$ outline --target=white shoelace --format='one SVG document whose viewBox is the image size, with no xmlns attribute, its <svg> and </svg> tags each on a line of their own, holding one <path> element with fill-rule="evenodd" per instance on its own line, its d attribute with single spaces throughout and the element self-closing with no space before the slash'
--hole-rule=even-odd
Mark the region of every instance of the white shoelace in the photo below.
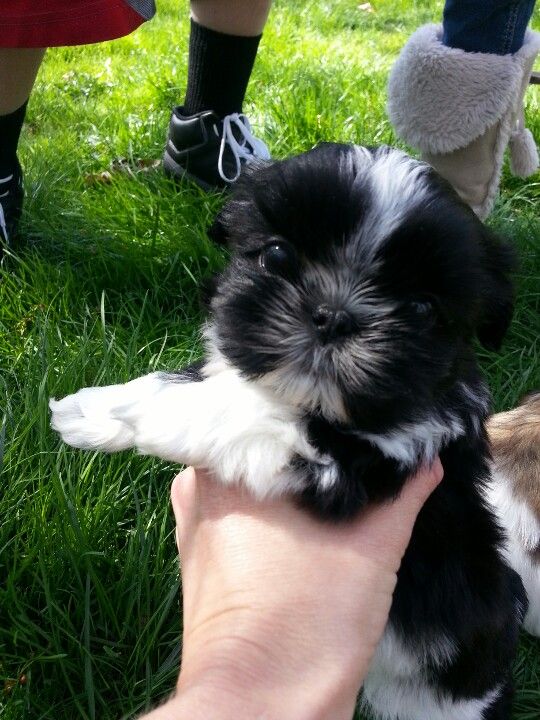
<svg viewBox="0 0 540 720">
<path fill-rule="evenodd" d="M 240 175 L 243 161 L 248 164 L 257 159 L 270 159 L 270 153 L 265 143 L 259 139 L 253 136 L 248 118 L 243 114 L 235 113 L 226 116 L 223 120 L 223 130 L 218 161 L 218 171 L 220 176 L 225 182 L 234 183 Z M 236 165 L 236 171 L 234 177 L 228 177 L 224 171 L 223 162 L 225 150 L 228 146 L 233 155 Z M 239 131 L 241 138 L 240 142 L 236 139 L 233 129 Z"/>
<path fill-rule="evenodd" d="M 0 194 L 0 228 L 6 241 L 8 240 L 7 226 L 6 222 L 5 215 L 1 200 L 3 197 L 7 197 L 9 195 L 9 191 Z M 0 185 L 8 182 L 13 179 L 13 174 L 4 178 L 0 178 Z"/>
</svg>

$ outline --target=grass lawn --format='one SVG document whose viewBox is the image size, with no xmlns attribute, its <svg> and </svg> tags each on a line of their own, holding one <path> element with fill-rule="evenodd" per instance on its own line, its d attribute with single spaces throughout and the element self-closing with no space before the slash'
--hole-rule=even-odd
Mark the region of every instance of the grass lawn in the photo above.
<svg viewBox="0 0 540 720">
<path fill-rule="evenodd" d="M 200 354 L 198 288 L 200 279 L 222 264 L 225 256 L 206 239 L 205 227 L 223 200 L 188 186 L 175 187 L 146 162 L 160 158 L 171 105 L 181 101 L 185 87 L 188 27 L 186 2 L 159 0 L 159 16 L 128 38 L 94 47 L 58 49 L 49 52 L 30 104 L 20 157 L 26 170 L 27 203 L 22 227 L 26 240 L 0 269 L 0 469 L 0 680 L 0 716 L 5 720 L 119 719 L 148 707 L 171 689 L 178 668 L 181 625 L 177 565 L 168 492 L 175 467 L 156 460 L 125 454 L 109 457 L 64 448 L 49 427 L 47 401 L 87 385 L 121 382 L 157 368 L 176 368 Z M 423 0 L 372 1 L 375 13 L 359 9 L 359 0 L 279 0 L 274 7 L 259 53 L 245 108 L 277 158 L 308 149 L 321 139 L 371 144 L 397 142 L 385 114 L 385 85 L 390 66 L 407 37 L 419 24 L 439 20 L 442 3 Z M 505 174 L 502 197 L 490 222 L 513 240 L 521 252 L 517 312 L 502 354 L 482 354 L 483 366 L 491 382 L 497 410 L 511 406 L 526 391 L 540 387 L 540 177 L 525 183 Z M 517 665 L 516 720 L 537 720 L 540 715 L 540 642 L 524 637 Z M 540 90 L 532 90 L 527 95 L 528 125 L 540 139 Z M 112 182 L 99 182 L 99 174 L 109 169 Z M 533 24 L 540 30 L 539 10 Z"/>
</svg>

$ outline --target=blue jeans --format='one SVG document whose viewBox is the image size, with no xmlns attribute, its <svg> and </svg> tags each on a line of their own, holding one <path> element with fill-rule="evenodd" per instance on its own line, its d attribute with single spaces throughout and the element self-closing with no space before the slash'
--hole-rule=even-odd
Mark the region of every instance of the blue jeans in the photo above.
<svg viewBox="0 0 540 720">
<path fill-rule="evenodd" d="M 446 0 L 443 16 L 443 44 L 470 52 L 476 52 L 500 54 L 514 53 L 522 47 L 526 29 L 534 8 L 535 0 Z"/>
</svg>

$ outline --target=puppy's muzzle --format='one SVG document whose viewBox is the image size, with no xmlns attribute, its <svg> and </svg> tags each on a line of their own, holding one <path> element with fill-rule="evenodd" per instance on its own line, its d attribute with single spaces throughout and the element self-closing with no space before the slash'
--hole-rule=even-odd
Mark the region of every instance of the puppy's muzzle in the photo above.
<svg viewBox="0 0 540 720">
<path fill-rule="evenodd" d="M 353 329 L 354 324 L 352 318 L 345 310 L 332 308 L 327 305 L 321 305 L 313 312 L 312 317 L 317 335 L 322 343 L 325 344 L 339 338 L 350 334 Z"/>
</svg>

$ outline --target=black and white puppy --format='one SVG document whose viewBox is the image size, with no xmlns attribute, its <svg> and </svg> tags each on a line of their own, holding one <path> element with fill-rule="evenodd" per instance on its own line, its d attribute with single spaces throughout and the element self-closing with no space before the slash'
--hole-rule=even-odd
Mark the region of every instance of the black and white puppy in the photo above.
<svg viewBox="0 0 540 720">
<path fill-rule="evenodd" d="M 176 374 L 154 373 L 123 385 L 84 389 L 51 405 L 53 427 L 74 447 L 115 451 L 133 447 L 144 453 L 211 469 L 220 482 L 242 482 L 258 497 L 288 493 L 322 518 L 339 521 L 353 516 L 367 503 L 395 496 L 410 473 L 439 453 L 445 470 L 444 480 L 422 509 L 401 568 L 389 622 L 364 687 L 364 697 L 379 718 L 406 720 L 505 720 L 510 719 L 511 665 L 526 604 L 522 583 L 500 554 L 502 534 L 481 493 L 489 477 L 489 448 L 484 424 L 490 396 L 479 372 L 472 347 L 475 336 L 486 346 L 499 347 L 512 315 L 512 252 L 481 224 L 454 192 L 427 166 L 396 150 L 329 144 L 297 157 L 260 167 L 239 185 L 217 220 L 214 230 L 232 249 L 231 262 L 218 279 L 210 302 L 211 314 L 205 330 L 207 355 L 203 365 Z"/>
</svg>

